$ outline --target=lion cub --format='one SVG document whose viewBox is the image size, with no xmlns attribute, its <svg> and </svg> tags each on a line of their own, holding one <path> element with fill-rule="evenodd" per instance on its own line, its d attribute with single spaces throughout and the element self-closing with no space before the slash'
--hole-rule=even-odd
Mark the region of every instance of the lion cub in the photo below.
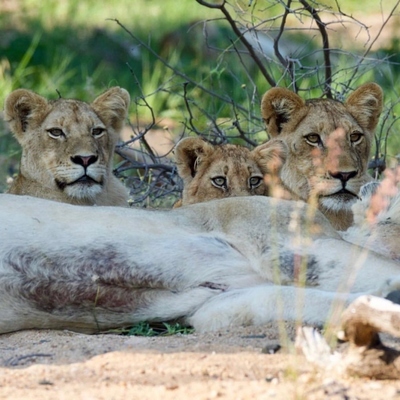
<svg viewBox="0 0 400 400">
<path fill-rule="evenodd" d="M 19 89 L 11 93 L 5 100 L 5 120 L 9 123 L 11 130 L 22 147 L 22 155 L 19 173 L 9 190 L 10 194 L 28 195 L 78 205 L 103 205 L 126 206 L 128 197 L 125 187 L 112 173 L 112 164 L 115 145 L 126 118 L 130 100 L 127 90 L 117 87 L 113 87 L 95 99 L 91 104 L 71 99 L 48 100 L 29 90 Z"/>
<path fill-rule="evenodd" d="M 174 207 L 230 197 L 256 195 L 270 195 L 273 189 L 275 193 L 279 191 L 278 176 L 280 168 L 284 161 L 286 149 L 283 143 L 279 140 L 271 141 L 257 147 L 252 151 L 245 147 L 231 144 L 214 145 L 196 137 L 184 138 L 175 146 L 175 156 L 178 172 L 184 183 L 182 199 L 177 202 Z"/>
</svg>

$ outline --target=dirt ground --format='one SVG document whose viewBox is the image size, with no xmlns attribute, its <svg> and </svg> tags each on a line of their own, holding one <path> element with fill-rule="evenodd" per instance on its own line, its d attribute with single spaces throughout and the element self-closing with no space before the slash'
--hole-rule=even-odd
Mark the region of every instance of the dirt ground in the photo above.
<svg viewBox="0 0 400 400">
<path fill-rule="evenodd" d="M 400 381 L 378 381 L 340 376 L 332 371 L 319 371 L 305 361 L 304 357 L 284 348 L 275 354 L 268 353 L 278 345 L 280 336 L 277 327 L 269 326 L 238 328 L 211 334 L 195 334 L 160 337 L 129 337 L 112 334 L 86 335 L 63 331 L 25 331 L 0 336 L 0 399 L 147 399 L 313 399 L 400 399 Z M 293 338 L 294 328 L 290 326 L 285 331 Z"/>
</svg>

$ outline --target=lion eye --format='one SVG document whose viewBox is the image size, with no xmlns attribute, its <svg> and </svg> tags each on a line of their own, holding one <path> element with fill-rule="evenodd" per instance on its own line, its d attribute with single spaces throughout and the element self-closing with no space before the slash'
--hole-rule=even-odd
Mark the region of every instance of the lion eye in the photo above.
<svg viewBox="0 0 400 400">
<path fill-rule="evenodd" d="M 57 128 L 51 128 L 47 130 L 49 136 L 54 139 L 58 139 L 65 136 L 64 132 L 61 129 Z"/>
<path fill-rule="evenodd" d="M 304 137 L 309 144 L 313 145 L 318 144 L 318 145 L 323 143 L 319 135 L 317 134 L 310 134 Z"/>
<path fill-rule="evenodd" d="M 250 177 L 249 182 L 249 187 L 252 189 L 254 189 L 260 186 L 263 180 L 263 178 L 259 176 L 252 176 L 254 177 Z"/>
<path fill-rule="evenodd" d="M 217 187 L 220 188 L 226 188 L 227 186 L 227 179 L 225 177 L 221 176 L 216 176 L 218 177 L 211 178 L 212 184 Z"/>
<path fill-rule="evenodd" d="M 99 138 L 104 135 L 105 131 L 105 129 L 103 128 L 93 128 L 92 131 L 92 136 L 96 138 Z"/>
<path fill-rule="evenodd" d="M 350 135 L 350 141 L 353 143 L 359 142 L 362 139 L 363 135 L 363 134 L 359 132 L 355 132 Z"/>
</svg>

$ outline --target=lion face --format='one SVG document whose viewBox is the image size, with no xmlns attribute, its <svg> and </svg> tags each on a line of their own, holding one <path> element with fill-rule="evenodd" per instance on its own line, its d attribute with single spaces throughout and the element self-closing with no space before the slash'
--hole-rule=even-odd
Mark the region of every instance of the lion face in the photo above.
<svg viewBox="0 0 400 400">
<path fill-rule="evenodd" d="M 282 164 L 285 153 L 284 145 L 279 141 L 262 145 L 251 151 L 244 147 L 230 144 L 218 145 L 213 145 L 199 138 L 185 138 L 178 143 L 175 149 L 175 156 L 179 174 L 184 182 L 184 186 L 181 205 L 185 205 L 228 197 L 256 195 L 268 195 L 270 188 L 263 176 L 268 173 L 273 177 L 277 172 Z"/>
<path fill-rule="evenodd" d="M 336 229 L 346 229 L 351 223 L 351 206 L 357 200 L 359 191 L 362 185 L 371 179 L 367 173 L 367 165 L 374 133 L 382 107 L 382 91 L 378 85 L 370 83 L 360 87 L 343 103 L 328 99 L 315 99 L 304 101 L 298 96 L 286 89 L 278 88 L 271 89 L 264 95 L 262 103 L 262 114 L 267 126 L 269 134 L 273 137 L 278 137 L 288 145 L 288 151 L 286 162 L 281 169 L 281 180 L 288 190 L 297 198 L 316 204 L 329 219 Z"/>
<path fill-rule="evenodd" d="M 13 132 L 22 146 L 20 173 L 9 192 L 17 194 L 29 194 L 77 204 L 93 204 L 110 187 L 110 181 L 116 179 L 112 174 L 112 158 L 119 131 L 122 128 L 129 104 L 129 95 L 124 89 L 112 88 L 90 104 L 76 100 L 64 99 L 49 101 L 34 93 L 23 89 L 11 93 L 5 102 L 5 113 Z"/>
<path fill-rule="evenodd" d="M 112 148 L 113 138 L 108 132 L 104 124 L 91 108 L 84 104 L 80 104 L 66 100 L 48 115 L 42 123 L 39 140 L 30 140 L 28 146 L 38 146 L 38 150 L 45 149 L 45 156 L 41 159 L 42 169 L 48 173 L 54 187 L 65 192 L 68 196 L 79 199 L 89 198 L 94 199 L 102 190 L 107 174 L 110 163 L 110 155 L 108 149 Z M 24 158 L 24 162 L 33 163 L 32 154 Z"/>
</svg>

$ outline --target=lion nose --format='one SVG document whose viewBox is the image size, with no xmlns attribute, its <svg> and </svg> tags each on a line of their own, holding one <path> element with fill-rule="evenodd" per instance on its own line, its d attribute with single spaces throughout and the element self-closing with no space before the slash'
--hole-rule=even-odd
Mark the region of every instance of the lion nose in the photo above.
<svg viewBox="0 0 400 400">
<path fill-rule="evenodd" d="M 72 157 L 71 158 L 72 162 L 76 164 L 80 165 L 86 168 L 87 167 L 90 165 L 95 163 L 98 159 L 98 157 L 94 155 L 86 156 L 77 155 Z"/>
<path fill-rule="evenodd" d="M 333 172 L 335 173 L 329 172 L 329 173 L 334 179 L 338 179 L 341 180 L 342 183 L 345 183 L 357 175 L 357 171 L 344 172 L 338 171 L 340 172 Z"/>
</svg>

